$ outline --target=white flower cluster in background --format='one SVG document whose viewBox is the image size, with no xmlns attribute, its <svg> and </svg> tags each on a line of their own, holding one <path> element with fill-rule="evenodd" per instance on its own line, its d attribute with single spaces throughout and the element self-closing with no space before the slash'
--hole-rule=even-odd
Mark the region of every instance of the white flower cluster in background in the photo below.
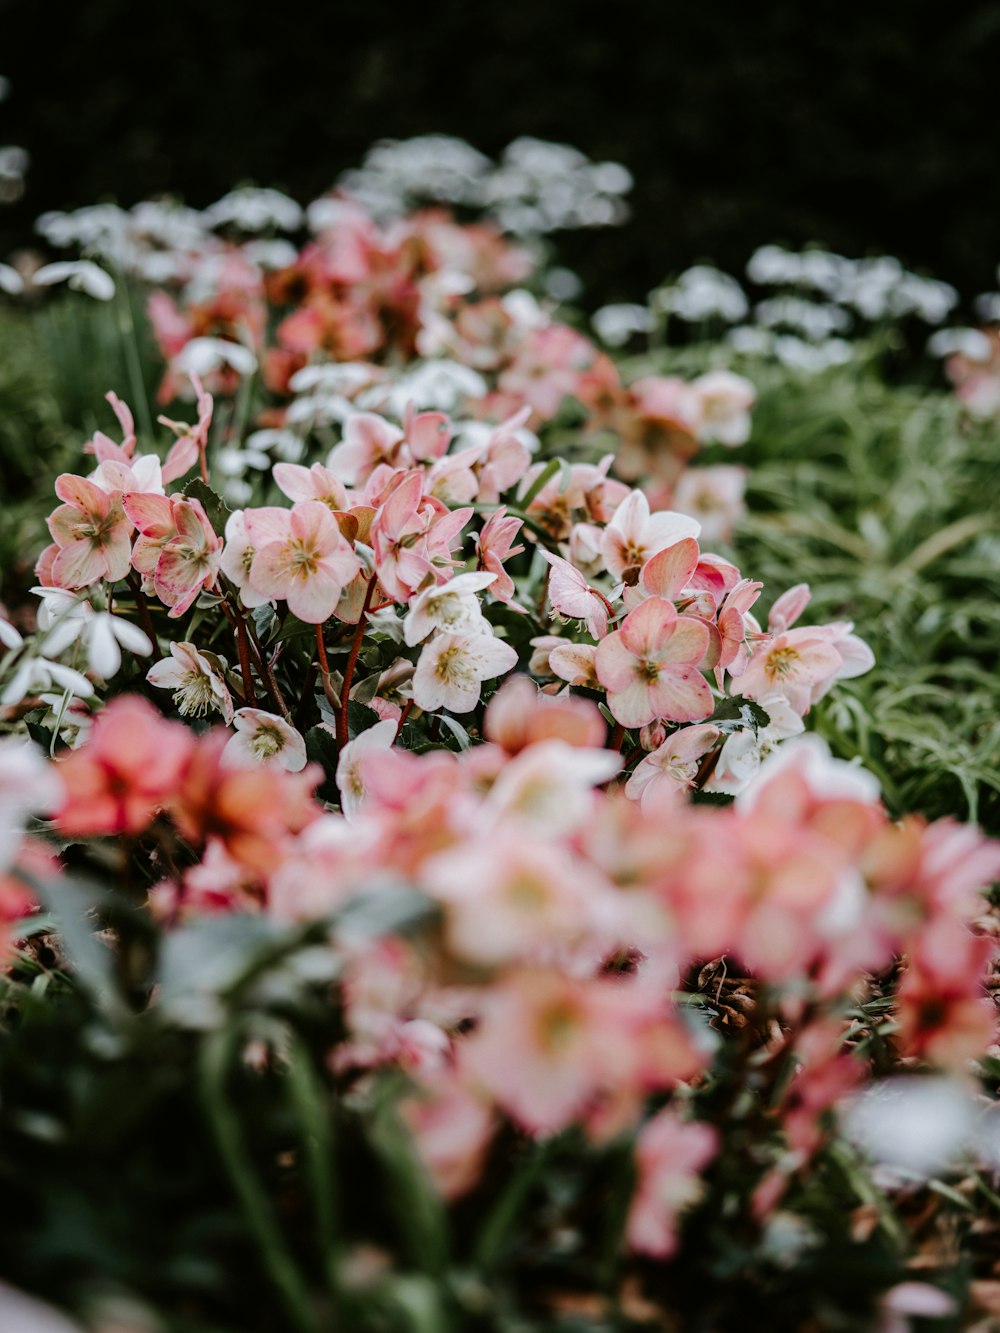
<svg viewBox="0 0 1000 1333">
<path fill-rule="evenodd" d="M 438 134 L 380 142 L 370 150 L 360 168 L 345 173 L 338 182 L 381 221 L 398 217 L 419 206 L 434 203 L 451 204 L 484 212 L 514 236 L 540 236 L 557 230 L 618 225 L 628 218 L 624 197 L 632 187 L 632 178 L 626 167 L 614 162 L 593 163 L 576 148 L 524 136 L 511 143 L 496 163 L 461 140 Z"/>
</svg>

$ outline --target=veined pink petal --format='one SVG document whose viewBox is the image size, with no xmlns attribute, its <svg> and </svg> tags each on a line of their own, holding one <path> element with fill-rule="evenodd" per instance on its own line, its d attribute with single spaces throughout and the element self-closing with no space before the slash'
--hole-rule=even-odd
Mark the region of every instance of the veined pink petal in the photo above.
<svg viewBox="0 0 1000 1333">
<path fill-rule="evenodd" d="M 173 508 L 169 497 L 149 493 L 131 492 L 124 495 L 122 501 L 123 509 L 128 517 L 144 536 L 153 538 L 174 535 L 176 531 Z"/>
<path fill-rule="evenodd" d="M 79 509 L 69 504 L 58 505 L 48 517 L 47 525 L 54 540 L 59 546 L 66 546 L 81 539 L 80 535 L 81 529 L 84 525 L 84 517 Z"/>
<path fill-rule="evenodd" d="M 668 663 L 695 664 L 703 659 L 709 646 L 710 634 L 706 624 L 692 617 L 682 615 L 677 617 L 672 633 L 657 654 L 658 661 Z"/>
<path fill-rule="evenodd" d="M 88 540 L 72 541 L 59 550 L 52 565 L 52 575 L 58 587 L 75 588 L 86 586 L 95 582 L 104 576 L 106 565 L 105 554 Z"/>
<path fill-rule="evenodd" d="M 284 540 L 290 531 L 291 519 L 291 511 L 276 505 L 244 510 L 245 531 L 250 543 L 258 550 L 270 542 Z"/>
<path fill-rule="evenodd" d="M 642 603 L 625 618 L 619 630 L 623 643 L 634 656 L 645 659 L 657 656 L 661 645 L 673 629 L 678 619 L 677 611 L 671 602 L 659 597 L 651 597 Z"/>
<path fill-rule="evenodd" d="M 645 680 L 637 679 L 633 674 L 631 683 L 619 691 L 609 692 L 607 701 L 608 707 L 617 722 L 628 728 L 641 727 L 654 720 L 659 715 L 651 700 L 651 688 Z"/>
<path fill-rule="evenodd" d="M 700 721 L 712 714 L 714 703 L 711 690 L 704 678 L 695 667 L 686 666 L 673 668 L 660 674 L 656 681 L 648 687 L 648 696 L 656 718 L 679 722 L 691 722 Z"/>
<path fill-rule="evenodd" d="M 103 549 L 107 568 L 105 576 L 109 582 L 116 582 L 125 578 L 130 568 L 132 549 L 130 536 L 123 524 L 113 532 Z"/>
<path fill-rule="evenodd" d="M 601 641 L 596 648 L 594 658 L 594 667 L 600 683 L 610 692 L 619 692 L 628 688 L 636 678 L 637 658 L 625 645 L 620 632 L 613 632 Z"/>
<path fill-rule="evenodd" d="M 333 614 L 345 584 L 336 574 L 328 562 L 323 561 L 309 577 L 296 577 L 287 587 L 285 595 L 289 608 L 299 619 L 311 624 L 321 624 Z"/>
<path fill-rule="evenodd" d="M 335 520 L 326 505 L 319 501 L 311 499 L 295 503 L 291 511 L 290 526 L 292 535 L 304 543 L 310 550 L 324 554 L 346 543 Z"/>
<path fill-rule="evenodd" d="M 59 499 L 93 517 L 102 518 L 107 515 L 110 504 L 109 496 L 92 482 L 82 477 L 66 473 L 56 478 L 55 491 Z"/>
<path fill-rule="evenodd" d="M 674 602 L 688 585 L 700 558 L 699 546 L 695 538 L 687 537 L 656 554 L 643 567 L 640 577 L 641 583 L 649 593 Z"/>
</svg>

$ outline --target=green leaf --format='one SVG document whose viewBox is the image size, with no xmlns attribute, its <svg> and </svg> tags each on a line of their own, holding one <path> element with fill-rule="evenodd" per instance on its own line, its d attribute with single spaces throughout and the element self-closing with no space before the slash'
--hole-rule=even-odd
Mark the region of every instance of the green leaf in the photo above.
<svg viewBox="0 0 1000 1333">
<path fill-rule="evenodd" d="M 745 729 L 751 730 L 756 735 L 760 729 L 767 726 L 770 721 L 770 715 L 757 702 L 734 696 L 723 701 L 709 720 L 712 725 L 716 726 L 725 734 Z"/>
<path fill-rule="evenodd" d="M 183 489 L 182 494 L 185 498 L 197 500 L 202 506 L 216 534 L 222 534 L 231 512 L 222 497 L 200 478 L 194 478 L 187 483 Z"/>
</svg>

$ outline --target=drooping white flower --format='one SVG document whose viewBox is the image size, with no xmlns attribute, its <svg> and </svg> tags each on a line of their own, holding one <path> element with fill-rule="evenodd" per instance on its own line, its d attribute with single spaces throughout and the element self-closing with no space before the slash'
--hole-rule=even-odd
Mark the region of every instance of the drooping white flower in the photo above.
<svg viewBox="0 0 1000 1333">
<path fill-rule="evenodd" d="M 104 680 L 112 676 L 122 667 L 121 647 L 141 656 L 149 656 L 154 647 L 145 631 L 122 617 L 96 610 L 86 598 L 61 588 L 37 587 L 32 590 L 41 600 L 38 617 L 39 628 L 47 633 L 42 645 L 43 654 L 53 657 L 61 655 L 72 643 L 79 643 L 86 655 L 89 669 Z"/>
<path fill-rule="evenodd" d="M 252 375 L 257 367 L 257 360 L 253 352 L 243 344 L 226 339 L 211 337 L 192 338 L 171 361 L 171 370 L 176 373 L 193 374 L 203 377 L 214 371 L 227 366 L 244 376 Z"/>
<path fill-rule="evenodd" d="M 40 267 L 33 275 L 33 285 L 38 286 L 51 286 L 65 281 L 71 289 L 76 290 L 103 301 L 112 300 L 116 289 L 114 279 L 98 265 L 87 260 L 61 261 Z"/>
<path fill-rule="evenodd" d="M 39 655 L 28 655 L 20 660 L 0 695 L 0 707 L 10 707 L 22 701 L 26 696 L 57 688 L 66 693 L 83 697 L 91 697 L 94 692 L 92 683 L 80 672 Z"/>
<path fill-rule="evenodd" d="M 451 633 L 492 634 L 491 627 L 484 617 L 476 593 L 486 588 L 496 580 L 494 573 L 472 573 L 459 574 L 444 585 L 433 585 L 419 593 L 410 604 L 404 623 L 404 641 L 411 647 L 427 638 L 435 629 Z"/>
<path fill-rule="evenodd" d="M 146 677 L 148 682 L 158 688 L 172 689 L 174 703 L 182 715 L 203 716 L 211 709 L 218 709 L 227 723 L 232 723 L 234 718 L 233 702 L 225 679 L 225 662 L 214 654 L 200 652 L 191 642 L 170 643 L 171 658 L 165 658 L 151 667 Z"/>
</svg>

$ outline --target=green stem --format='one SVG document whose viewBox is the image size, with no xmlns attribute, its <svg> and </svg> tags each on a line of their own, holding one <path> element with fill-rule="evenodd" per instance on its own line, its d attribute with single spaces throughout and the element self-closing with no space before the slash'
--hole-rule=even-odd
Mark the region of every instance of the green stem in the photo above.
<svg viewBox="0 0 1000 1333">
<path fill-rule="evenodd" d="M 265 1269 L 282 1298 L 290 1321 L 288 1327 L 298 1333 L 318 1333 L 318 1326 L 311 1309 L 308 1289 L 286 1246 L 243 1141 L 239 1119 L 227 1096 L 227 1076 L 239 1033 L 230 1028 L 210 1036 L 202 1047 L 200 1066 L 202 1098 L 225 1171 L 242 1207 L 246 1221 L 258 1247 Z"/>
</svg>

